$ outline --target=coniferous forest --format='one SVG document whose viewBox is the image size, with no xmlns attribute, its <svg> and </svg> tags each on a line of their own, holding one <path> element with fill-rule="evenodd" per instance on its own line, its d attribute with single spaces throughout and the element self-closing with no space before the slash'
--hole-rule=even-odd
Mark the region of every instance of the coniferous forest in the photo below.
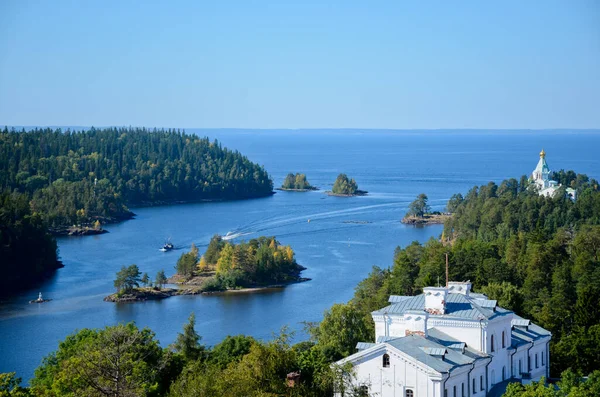
<svg viewBox="0 0 600 397">
<path fill-rule="evenodd" d="M 2 211 L 3 220 L 1 234 L 2 249 L 11 253 L 3 258 L 19 258 L 3 262 L 2 270 L 9 285 L 18 286 L 14 281 L 34 278 L 57 266 L 56 243 L 43 230 L 59 232 L 72 225 L 97 226 L 130 218 L 133 214 L 127 206 L 136 206 L 191 201 L 254 198 L 272 194 L 272 181 L 266 171 L 239 153 L 222 147 L 220 143 L 176 130 L 150 130 L 143 128 L 111 128 L 80 131 L 42 129 L 16 131 L 5 128 L 0 133 L 0 192 L 4 192 Z M 31 250 L 28 255 L 19 246 Z M 36 233 L 24 232 L 35 228 Z"/>
</svg>

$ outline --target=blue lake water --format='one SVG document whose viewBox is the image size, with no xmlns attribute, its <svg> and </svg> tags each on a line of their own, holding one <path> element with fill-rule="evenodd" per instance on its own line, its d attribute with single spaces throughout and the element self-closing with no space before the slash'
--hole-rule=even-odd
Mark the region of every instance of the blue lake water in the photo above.
<svg viewBox="0 0 600 397">
<path fill-rule="evenodd" d="M 216 138 L 226 146 L 240 151 L 267 169 L 278 187 L 288 172 L 302 172 L 322 191 L 303 193 L 280 192 L 267 198 L 242 201 L 191 204 L 135 209 L 136 219 L 107 227 L 110 233 L 98 236 L 59 239 L 60 255 L 65 265 L 51 279 L 32 289 L 0 302 L 0 372 L 15 371 L 27 381 L 44 356 L 57 348 L 58 342 L 76 329 L 98 327 L 131 321 L 154 330 L 163 347 L 171 344 L 192 311 L 196 313 L 197 329 L 206 344 L 214 345 L 229 334 L 245 334 L 267 339 L 286 324 L 297 332 L 297 340 L 303 338 L 302 321 L 320 321 L 324 311 L 333 304 L 349 300 L 357 283 L 367 275 L 373 265 L 390 266 L 395 247 L 440 236 L 441 226 L 418 228 L 403 225 L 399 222 L 411 201 L 420 193 L 425 192 L 433 209 L 443 209 L 448 198 L 456 192 L 464 193 L 473 186 L 528 174 L 535 168 L 541 148 L 546 150 L 551 169 L 572 169 L 600 180 L 600 131 L 582 132 L 529 131 L 489 132 L 434 131 L 414 133 L 397 131 L 260 131 L 202 130 L 200 134 Z M 303 274 L 313 281 L 293 285 L 283 290 L 221 296 L 173 297 L 162 301 L 131 304 L 106 303 L 101 299 L 113 291 L 113 277 L 121 266 L 135 263 L 152 277 L 161 269 L 172 275 L 178 256 L 194 243 L 203 250 L 213 234 L 242 233 L 241 240 L 271 234 L 295 250 L 298 262 L 308 268 Z M 369 196 L 350 198 L 328 197 L 322 192 L 329 189 L 340 171 L 355 178 L 360 188 L 369 191 Z M 36 297 L 39 291 L 53 301 L 42 305 L 31 305 L 26 302 Z M 178 249 L 164 254 L 158 250 L 168 236 Z"/>
</svg>

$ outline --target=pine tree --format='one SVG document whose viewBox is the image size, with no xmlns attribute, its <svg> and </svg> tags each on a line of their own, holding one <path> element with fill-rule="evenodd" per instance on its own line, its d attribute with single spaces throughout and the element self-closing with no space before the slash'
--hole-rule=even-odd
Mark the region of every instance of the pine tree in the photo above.
<svg viewBox="0 0 600 397">
<path fill-rule="evenodd" d="M 195 329 L 195 313 L 192 312 L 189 317 L 188 322 L 183 328 L 183 333 L 179 333 L 173 347 L 174 350 L 182 354 L 185 359 L 189 361 L 192 360 L 197 360 L 201 355 L 205 348 L 205 347 L 198 342 L 202 339 Z"/>
<path fill-rule="evenodd" d="M 164 270 L 161 270 L 157 273 L 155 283 L 156 287 L 160 290 L 167 281 L 167 279 L 165 275 Z"/>
</svg>

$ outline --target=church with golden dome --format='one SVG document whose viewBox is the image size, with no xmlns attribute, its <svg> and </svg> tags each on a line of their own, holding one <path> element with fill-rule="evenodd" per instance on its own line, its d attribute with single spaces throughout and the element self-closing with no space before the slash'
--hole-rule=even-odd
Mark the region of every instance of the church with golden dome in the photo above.
<svg viewBox="0 0 600 397">
<path fill-rule="evenodd" d="M 538 163 L 531 175 L 531 180 L 540 195 L 548 197 L 553 197 L 560 190 L 561 186 L 558 182 L 550 179 L 550 170 L 546 160 L 546 152 L 542 149 Z M 566 188 L 566 192 L 572 200 L 575 200 L 576 191 L 571 188 Z"/>
</svg>

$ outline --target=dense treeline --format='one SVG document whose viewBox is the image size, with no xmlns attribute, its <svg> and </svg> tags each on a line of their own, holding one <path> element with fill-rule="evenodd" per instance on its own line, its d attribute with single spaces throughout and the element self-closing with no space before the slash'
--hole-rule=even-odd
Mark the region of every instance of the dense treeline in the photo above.
<svg viewBox="0 0 600 397">
<path fill-rule="evenodd" d="M 385 306 L 390 294 L 413 295 L 420 292 L 422 288 L 445 278 L 445 253 L 449 254 L 451 280 L 472 280 L 475 289 L 498 301 L 499 305 L 511 309 L 551 331 L 553 335 L 551 345 L 552 375 L 557 376 L 567 368 L 587 374 L 596 369 L 600 350 L 600 226 L 600 193 L 597 182 L 582 175 L 574 177 L 579 198 L 574 202 L 563 193 L 553 198 L 542 197 L 532 190 L 526 177 L 519 182 L 513 179 L 502 182 L 499 186 L 493 183 L 471 189 L 464 198 L 453 197 L 454 216 L 446 223 L 441 241 L 432 239 L 423 245 L 415 242 L 395 252 L 393 266 L 388 269 L 374 268 L 369 277 L 360 283 L 351 302 L 335 310 L 346 313 L 341 317 L 332 311 L 324 318 L 352 318 L 354 331 L 343 344 L 332 345 L 335 358 L 349 353 L 361 335 L 368 334 L 371 341 L 374 335 L 370 312 Z"/>
<path fill-rule="evenodd" d="M 231 289 L 243 287 L 261 286 L 294 281 L 298 281 L 300 272 L 305 268 L 297 264 L 294 252 L 290 246 L 283 246 L 273 237 L 261 237 L 236 244 L 223 240 L 219 235 L 215 235 L 211 240 L 204 255 L 200 256 L 197 248 L 193 244 L 190 251 L 181 255 L 176 265 L 177 273 L 189 279 L 194 276 L 214 275 L 203 282 L 203 289 L 207 291 Z"/>
<path fill-rule="evenodd" d="M 55 269 L 62 266 L 57 259 L 57 243 L 47 231 L 47 226 L 40 215 L 31 213 L 28 196 L 24 194 L 14 193 L 0 193 L 0 259 L 2 276 L 0 280 L 0 294 L 11 292 L 18 288 L 36 281 Z"/>
<path fill-rule="evenodd" d="M 107 128 L 76 132 L 46 129 L 36 129 L 28 132 L 4 129 L 0 134 L 0 190 L 17 191 L 29 195 L 34 212 L 40 213 L 53 227 L 89 222 L 99 218 L 107 222 L 130 216 L 126 206 L 179 201 L 193 201 L 207 199 L 236 199 L 265 196 L 272 193 L 272 182 L 265 170 L 237 152 L 222 147 L 218 142 L 173 130 L 148 130 L 144 128 Z"/>
<path fill-rule="evenodd" d="M 175 397 L 218 396 L 323 396 L 332 395 L 334 388 L 348 396 L 358 396 L 358 390 L 344 389 L 349 375 L 347 368 L 332 367 L 316 346 L 310 342 L 302 342 L 292 346 L 290 342 L 291 335 L 284 329 L 272 341 L 262 342 L 243 335 L 226 337 L 222 342 L 211 348 L 201 344 L 201 337 L 195 330 L 195 317 L 193 313 L 172 346 L 161 348 L 152 331 L 138 328 L 132 323 L 97 329 L 83 329 L 69 336 L 60 344 L 57 351 L 47 356 L 36 370 L 30 388 L 19 387 L 20 380 L 13 373 L 0 375 L 0 396 L 40 397 L 77 396 L 171 396 Z"/>
</svg>

